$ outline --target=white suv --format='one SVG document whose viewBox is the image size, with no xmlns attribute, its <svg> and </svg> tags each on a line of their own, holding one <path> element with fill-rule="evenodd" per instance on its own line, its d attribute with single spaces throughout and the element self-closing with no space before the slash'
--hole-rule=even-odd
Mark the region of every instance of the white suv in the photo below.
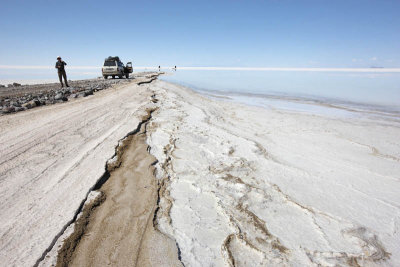
<svg viewBox="0 0 400 267">
<path fill-rule="evenodd" d="M 104 64 L 102 68 L 102 74 L 105 79 L 109 78 L 108 77 L 108 76 L 112 76 L 113 80 L 117 75 L 120 79 L 121 78 L 124 76 L 125 76 L 125 68 L 123 64 L 120 60 L 119 57 L 109 57 L 105 59 Z"/>
</svg>

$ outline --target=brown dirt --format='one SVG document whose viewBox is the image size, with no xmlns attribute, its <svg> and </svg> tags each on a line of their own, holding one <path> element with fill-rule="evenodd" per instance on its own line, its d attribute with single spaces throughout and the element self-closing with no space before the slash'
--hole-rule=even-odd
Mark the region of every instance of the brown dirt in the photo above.
<svg viewBox="0 0 400 267">
<path fill-rule="evenodd" d="M 157 196 L 158 184 L 153 174 L 154 170 L 153 164 L 156 159 L 147 152 L 146 135 L 146 124 L 144 123 L 138 133 L 127 137 L 117 151 L 120 161 L 119 166 L 114 166 L 110 169 L 110 176 L 100 189 L 102 196 L 83 210 L 83 214 L 76 223 L 74 234 L 69 237 L 59 251 L 57 266 L 182 266 L 178 258 L 178 252 L 175 242 L 155 229 L 153 225 L 153 219 L 157 204 Z"/>
</svg>

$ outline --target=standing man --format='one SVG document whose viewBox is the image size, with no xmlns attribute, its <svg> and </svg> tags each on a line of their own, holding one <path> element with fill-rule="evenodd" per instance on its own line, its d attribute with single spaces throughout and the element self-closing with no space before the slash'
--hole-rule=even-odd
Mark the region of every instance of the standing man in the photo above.
<svg viewBox="0 0 400 267">
<path fill-rule="evenodd" d="M 56 61 L 55 67 L 58 71 L 58 74 L 61 85 L 62 88 L 63 86 L 62 78 L 63 76 L 66 87 L 69 87 L 67 80 L 66 72 L 65 69 L 65 65 L 67 65 L 68 64 L 63 61 L 62 60 L 60 56 L 57 57 L 57 63 Z"/>
</svg>

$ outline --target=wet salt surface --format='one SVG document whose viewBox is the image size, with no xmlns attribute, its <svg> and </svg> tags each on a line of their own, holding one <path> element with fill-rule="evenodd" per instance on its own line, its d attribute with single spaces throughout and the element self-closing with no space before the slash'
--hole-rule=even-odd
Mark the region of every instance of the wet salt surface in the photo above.
<svg viewBox="0 0 400 267">
<path fill-rule="evenodd" d="M 183 70 L 161 77 L 161 79 L 189 87 L 196 91 L 215 99 L 219 99 L 272 109 L 299 112 L 332 117 L 343 117 L 378 116 L 383 118 L 399 120 L 400 111 L 400 74 L 390 73 L 373 74 L 369 73 L 318 73 L 245 71 L 189 71 Z"/>
<path fill-rule="evenodd" d="M 297 99 L 293 98 L 288 99 L 284 97 L 280 96 L 257 95 L 233 93 L 215 92 L 200 90 L 198 92 L 214 100 L 233 102 L 275 110 L 280 110 L 297 113 L 303 113 L 323 116 L 335 118 L 370 118 L 372 117 L 376 119 L 389 120 L 400 123 L 400 112 L 397 111 L 395 107 L 391 107 L 351 103 L 339 103 L 338 101 L 322 100 Z"/>
<path fill-rule="evenodd" d="M 243 104 L 255 106 L 271 109 L 285 110 L 288 111 L 301 112 L 319 115 L 331 116 L 338 117 L 343 117 L 356 116 L 355 112 L 343 109 L 330 107 L 321 105 L 313 104 L 292 101 L 281 99 L 277 99 L 265 97 L 261 97 L 236 94 L 231 95 L 227 94 L 225 99 L 228 101 L 238 102 Z M 206 94 L 212 98 L 218 99 L 224 95 L 218 95 Z"/>
</svg>

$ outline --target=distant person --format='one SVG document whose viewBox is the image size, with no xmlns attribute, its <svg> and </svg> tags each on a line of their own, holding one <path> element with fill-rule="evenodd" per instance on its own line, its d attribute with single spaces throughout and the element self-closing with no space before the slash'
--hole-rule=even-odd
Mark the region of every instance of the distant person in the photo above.
<svg viewBox="0 0 400 267">
<path fill-rule="evenodd" d="M 177 68 L 175 65 L 174 68 L 175 72 Z"/>
<path fill-rule="evenodd" d="M 160 72 L 161 67 L 159 65 L 158 68 Z"/>
<path fill-rule="evenodd" d="M 58 71 L 59 80 L 61 84 L 61 87 L 63 87 L 62 76 L 64 79 L 64 80 L 66 87 L 69 87 L 67 80 L 66 72 L 65 69 L 65 65 L 67 65 L 68 64 L 63 61 L 62 60 L 60 56 L 57 57 L 57 63 L 56 61 L 55 67 Z"/>
</svg>

